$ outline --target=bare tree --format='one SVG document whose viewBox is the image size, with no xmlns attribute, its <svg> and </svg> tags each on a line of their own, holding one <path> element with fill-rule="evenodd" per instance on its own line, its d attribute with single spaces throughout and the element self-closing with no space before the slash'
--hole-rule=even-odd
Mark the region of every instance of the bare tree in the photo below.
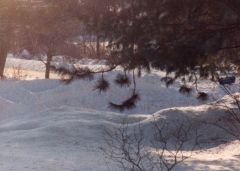
<svg viewBox="0 0 240 171">
<path fill-rule="evenodd" d="M 13 47 L 15 42 L 14 40 L 16 40 L 14 38 L 18 30 L 19 26 L 18 18 L 19 12 L 17 6 L 17 4 L 15 0 L 7 1 L 9 0 L 0 0 L 0 24 L 1 22 L 0 31 L 0 77 L 2 78 L 4 75 L 4 71 L 7 55 Z"/>
<path fill-rule="evenodd" d="M 45 5 L 34 5 L 30 3 L 26 5 L 25 12 L 25 22 L 26 26 L 23 31 L 24 33 L 22 37 L 22 43 L 21 48 L 26 48 L 35 55 L 46 56 L 46 59 L 39 58 L 44 63 L 46 67 L 45 76 L 46 79 L 49 79 L 51 66 L 51 63 L 53 56 L 60 55 L 67 56 L 71 56 L 71 54 L 65 54 L 70 52 L 69 48 L 74 45 L 70 40 L 72 37 L 77 35 L 78 30 L 79 26 L 79 22 L 70 16 L 66 10 L 65 12 L 60 3 L 50 1 L 42 3 Z"/>
</svg>

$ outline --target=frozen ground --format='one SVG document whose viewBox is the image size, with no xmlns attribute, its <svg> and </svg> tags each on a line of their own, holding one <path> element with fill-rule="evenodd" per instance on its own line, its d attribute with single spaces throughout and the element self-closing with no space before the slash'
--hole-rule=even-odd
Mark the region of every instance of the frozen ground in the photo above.
<svg viewBox="0 0 240 171">
<path fill-rule="evenodd" d="M 206 104 L 223 97 L 224 93 L 218 85 L 205 82 L 200 85 L 200 89 L 210 92 L 211 96 L 210 100 L 206 102 L 201 102 L 195 99 L 195 93 L 189 96 L 185 96 L 178 93 L 178 83 L 167 89 L 158 76 L 162 73 L 153 73 L 149 75 L 145 75 L 137 80 L 138 90 L 141 95 L 141 100 L 135 109 L 123 113 L 119 113 L 108 108 L 108 102 L 111 100 L 117 102 L 127 96 L 129 90 L 119 88 L 113 85 L 110 91 L 105 94 L 101 94 L 97 91 L 93 91 L 94 81 L 76 81 L 69 85 L 65 85 L 57 80 L 32 80 L 36 76 L 36 72 L 41 73 L 45 69 L 41 62 L 9 58 L 7 64 L 8 68 L 19 65 L 25 70 L 32 71 L 25 78 L 29 81 L 19 80 L 6 80 L 0 82 L 0 105 L 1 109 L 0 116 L 0 170 L 7 171 L 28 171 L 32 170 L 37 171 L 117 171 L 118 169 L 107 161 L 104 157 L 99 148 L 103 146 L 102 131 L 104 127 L 113 127 L 119 125 L 123 119 L 131 120 L 133 127 L 140 119 L 144 126 L 148 126 L 151 122 L 153 116 L 158 116 L 163 117 L 170 122 L 177 119 L 181 119 L 184 116 L 190 116 L 200 121 L 203 120 L 213 121 L 225 114 L 223 110 L 218 108 L 213 108 Z M 216 146 L 208 146 L 200 151 L 196 151 L 190 159 L 175 169 L 180 171 L 191 170 L 239 170 L 240 166 L 240 146 L 238 140 L 231 140 Z M 209 127 L 199 127 L 202 133 L 208 139 L 228 136 L 222 131 L 216 130 Z M 111 81 L 116 73 L 106 75 Z M 239 87 L 233 86 L 234 91 L 239 91 Z M 11 69 L 6 71 L 11 72 Z"/>
</svg>

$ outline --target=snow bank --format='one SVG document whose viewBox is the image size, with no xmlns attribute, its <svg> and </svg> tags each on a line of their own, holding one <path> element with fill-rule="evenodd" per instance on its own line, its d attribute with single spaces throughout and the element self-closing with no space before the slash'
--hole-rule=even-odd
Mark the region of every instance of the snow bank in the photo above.
<svg viewBox="0 0 240 171">
<path fill-rule="evenodd" d="M 116 95 L 109 93 L 100 95 L 97 91 L 92 91 L 93 82 L 83 81 L 78 81 L 67 86 L 56 80 L 16 81 L 4 81 L 0 83 L 0 104 L 1 108 L 0 117 L 0 148 L 1 152 L 0 159 L 1 168 L 6 171 L 11 170 L 17 171 L 21 170 L 52 171 L 83 171 L 87 170 L 100 171 L 106 171 L 110 168 L 117 171 L 114 167 L 105 163 L 107 163 L 99 149 L 103 144 L 103 129 L 106 127 L 110 128 L 118 126 L 124 119 L 129 121 L 131 126 L 135 127 L 140 122 L 145 128 L 150 128 L 154 117 L 168 122 L 173 123 L 182 119 L 186 116 L 190 118 L 194 121 L 200 121 L 216 119 L 226 113 L 223 110 L 205 105 L 182 107 L 176 107 L 164 109 L 168 104 L 173 105 L 180 106 L 187 102 L 190 104 L 199 103 L 194 97 L 186 97 L 179 94 L 176 89 L 172 88 L 168 89 L 156 85 L 157 80 L 154 80 L 155 76 L 145 77 L 145 81 L 139 80 L 141 86 L 139 87 L 142 92 L 148 91 L 148 94 L 142 94 L 142 100 L 134 110 L 130 111 L 131 115 L 117 113 L 107 108 L 107 102 L 112 98 L 116 98 Z M 212 128 L 197 124 L 203 136 L 202 140 L 208 140 L 217 136 L 223 137 L 227 135 L 220 131 Z M 133 114 L 142 111 L 149 113 L 158 109 L 162 109 L 153 115 L 145 114 Z M 185 167 L 191 170 L 198 165 L 190 165 Z M 120 90 L 119 96 L 123 96 L 124 90 Z M 194 157 L 201 166 L 200 159 Z M 172 130 L 176 127 L 172 124 Z M 170 96 L 173 93 L 175 97 Z"/>
</svg>

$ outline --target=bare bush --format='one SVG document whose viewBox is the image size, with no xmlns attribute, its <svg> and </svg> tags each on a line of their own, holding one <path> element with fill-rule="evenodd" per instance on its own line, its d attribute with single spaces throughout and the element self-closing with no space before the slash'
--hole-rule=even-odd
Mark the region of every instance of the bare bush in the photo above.
<svg viewBox="0 0 240 171">
<path fill-rule="evenodd" d="M 174 168 L 179 164 L 183 162 L 190 157 L 197 144 L 197 130 L 194 134 L 194 139 L 192 136 L 192 128 L 191 124 L 187 124 L 184 122 L 176 126 L 173 132 L 168 132 L 170 125 L 165 122 L 161 122 L 153 121 L 150 128 L 143 128 L 139 122 L 138 126 L 131 126 L 127 123 L 122 123 L 120 127 L 119 127 L 114 130 L 105 130 L 105 139 L 106 147 L 102 149 L 107 159 L 111 160 L 118 165 L 118 167 L 125 171 L 170 171 Z"/>
<path fill-rule="evenodd" d="M 224 116 L 225 117 L 220 119 L 216 122 L 212 123 L 207 123 L 215 126 L 221 129 L 230 135 L 239 140 L 240 140 L 240 95 L 237 93 L 233 93 L 230 88 L 230 87 L 226 85 L 222 85 L 222 88 L 226 94 L 227 95 L 228 95 L 227 99 L 219 101 L 218 102 L 216 105 L 216 106 L 221 107 L 225 110 L 226 110 L 226 115 Z"/>
<path fill-rule="evenodd" d="M 23 73 L 23 69 L 21 65 L 20 64 L 18 65 L 13 65 L 10 69 L 10 77 L 13 79 L 19 80 L 27 78 L 25 77 L 27 76 Z"/>
</svg>

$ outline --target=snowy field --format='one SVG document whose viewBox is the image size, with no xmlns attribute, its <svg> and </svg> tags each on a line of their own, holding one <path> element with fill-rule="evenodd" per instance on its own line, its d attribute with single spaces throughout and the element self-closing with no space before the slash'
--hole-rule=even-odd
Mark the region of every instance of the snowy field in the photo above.
<svg viewBox="0 0 240 171">
<path fill-rule="evenodd" d="M 205 82 L 199 85 L 201 90 L 209 92 L 210 96 L 209 100 L 205 102 L 198 101 L 194 92 L 190 96 L 183 95 L 178 92 L 178 82 L 168 88 L 160 80 L 159 76 L 163 75 L 162 73 L 154 72 L 137 79 L 137 89 L 141 96 L 141 100 L 135 109 L 121 113 L 111 110 L 108 106 L 109 101 L 118 102 L 128 96 L 129 89 L 125 89 L 119 88 L 112 83 L 111 89 L 106 93 L 101 94 L 97 91 L 93 89 L 95 81 L 82 80 L 73 82 L 72 84 L 66 85 L 59 81 L 57 75 L 52 75 L 53 80 L 42 80 L 44 73 L 44 65 L 38 61 L 31 61 L 12 58 L 8 58 L 7 63 L 6 75 L 11 76 L 16 74 L 16 68 L 20 66 L 23 80 L 18 80 L 10 79 L 0 82 L 0 104 L 1 108 L 0 117 L 0 170 L 7 171 L 108 171 L 118 171 L 117 167 L 104 158 L 104 156 L 100 149 L 104 145 L 103 140 L 103 129 L 118 126 L 124 119 L 130 121 L 130 126 L 137 125 L 139 120 L 144 127 L 150 125 L 154 115 L 165 119 L 169 122 L 180 119 L 185 116 L 191 117 L 198 121 L 208 121 L 220 118 L 225 114 L 224 110 L 217 107 L 211 107 L 208 103 L 215 103 L 216 99 L 222 98 L 225 94 L 219 86 L 213 83 Z M 226 141 L 222 142 L 217 145 L 206 145 L 203 149 L 195 151 L 192 157 L 180 165 L 176 167 L 176 171 L 207 170 L 239 170 L 240 166 L 240 146 L 237 140 L 228 141 L 227 136 L 223 131 L 200 125 L 199 129 L 203 136 L 203 139 L 212 140 L 217 137 L 226 137 Z M 117 72 L 106 75 L 109 80 L 113 80 Z M 239 87 L 233 85 L 232 89 L 239 92 Z"/>
</svg>

